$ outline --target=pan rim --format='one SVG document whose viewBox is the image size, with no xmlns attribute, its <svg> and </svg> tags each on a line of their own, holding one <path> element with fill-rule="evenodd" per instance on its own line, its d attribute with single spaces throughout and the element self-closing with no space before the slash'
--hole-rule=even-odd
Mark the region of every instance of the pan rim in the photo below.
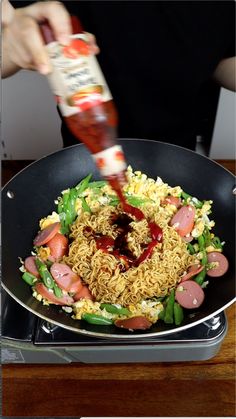
<svg viewBox="0 0 236 419">
<path fill-rule="evenodd" d="M 6 286 L 2 281 L 2 288 L 16 301 L 23 307 L 35 315 L 43 320 L 70 331 L 76 333 L 96 338 L 111 339 L 117 340 L 122 339 L 130 340 L 138 338 L 142 338 L 143 339 L 153 337 L 160 337 L 167 336 L 184 331 L 200 324 L 216 316 L 227 308 L 231 306 L 236 301 L 236 297 L 235 297 L 222 307 L 209 315 L 205 317 L 190 324 L 174 328 L 170 330 L 157 332 L 153 332 L 142 334 L 134 333 L 136 334 L 114 334 L 112 333 L 108 334 L 97 332 L 87 331 L 89 330 L 75 328 L 67 325 L 63 325 L 62 323 L 55 321 L 40 314 L 36 311 L 29 307 L 16 297 Z"/>
</svg>

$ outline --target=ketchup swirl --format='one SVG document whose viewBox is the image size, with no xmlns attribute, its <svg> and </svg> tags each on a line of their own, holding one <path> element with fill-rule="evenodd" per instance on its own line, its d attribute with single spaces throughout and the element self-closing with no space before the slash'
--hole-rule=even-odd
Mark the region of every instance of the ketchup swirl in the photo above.
<svg viewBox="0 0 236 419">
<path fill-rule="evenodd" d="M 147 221 L 152 241 L 146 245 L 146 247 L 142 253 L 138 258 L 134 257 L 128 247 L 127 238 L 128 233 L 132 230 L 130 224 L 133 220 L 130 215 L 140 221 L 146 218 L 141 210 L 130 205 L 126 201 L 119 184 L 113 179 L 109 179 L 109 183 L 116 192 L 121 202 L 124 213 L 121 213 L 112 223 L 116 224 L 119 232 L 117 238 L 113 239 L 108 236 L 100 236 L 95 239 L 96 241 L 97 248 L 110 253 L 119 259 L 125 259 L 127 268 L 134 266 L 137 267 L 141 263 L 150 258 L 156 245 L 162 242 L 163 238 L 163 232 L 159 225 L 152 221 Z"/>
</svg>

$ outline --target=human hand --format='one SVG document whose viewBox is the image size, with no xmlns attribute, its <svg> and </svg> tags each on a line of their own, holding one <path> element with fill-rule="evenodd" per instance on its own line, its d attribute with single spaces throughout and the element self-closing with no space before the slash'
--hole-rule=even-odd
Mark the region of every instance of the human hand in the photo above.
<svg viewBox="0 0 236 419">
<path fill-rule="evenodd" d="M 6 13 L 5 19 L 3 15 L 3 65 L 5 52 L 5 61 L 8 61 L 8 67 L 16 67 L 14 72 L 21 68 L 25 69 L 36 70 L 43 74 L 48 74 L 51 70 L 49 59 L 46 51 L 41 33 L 38 24 L 44 20 L 47 19 L 54 33 L 56 39 L 63 45 L 68 45 L 70 41 L 69 37 L 72 31 L 70 17 L 63 4 L 57 1 L 39 2 L 23 8 L 14 9 L 7 0 L 5 0 L 4 5 Z"/>
</svg>

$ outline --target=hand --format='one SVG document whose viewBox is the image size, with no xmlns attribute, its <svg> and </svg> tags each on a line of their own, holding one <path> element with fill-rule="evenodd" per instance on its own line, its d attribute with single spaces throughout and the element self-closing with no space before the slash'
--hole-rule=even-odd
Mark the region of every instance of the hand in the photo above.
<svg viewBox="0 0 236 419">
<path fill-rule="evenodd" d="M 13 74 L 21 68 L 25 69 L 36 70 L 43 74 L 47 74 L 51 71 L 51 67 L 38 24 L 43 20 L 47 19 L 54 33 L 55 37 L 62 45 L 69 45 L 69 37 L 72 31 L 69 13 L 60 2 L 54 1 L 42 2 L 36 3 L 26 7 L 17 9 L 13 9 L 9 2 L 5 0 L 5 10 L 9 12 L 3 19 L 3 77 Z"/>
</svg>

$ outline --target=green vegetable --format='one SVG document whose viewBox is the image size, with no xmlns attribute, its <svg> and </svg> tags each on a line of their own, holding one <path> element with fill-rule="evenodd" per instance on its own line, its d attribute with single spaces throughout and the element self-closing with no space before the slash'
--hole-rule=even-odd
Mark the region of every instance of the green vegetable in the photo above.
<svg viewBox="0 0 236 419">
<path fill-rule="evenodd" d="M 28 285 L 32 286 L 37 280 L 37 278 L 33 275 L 28 272 L 24 272 L 23 276 L 22 274 L 22 278 Z"/>
<path fill-rule="evenodd" d="M 139 207 L 145 204 L 146 203 L 151 202 L 151 200 L 149 199 L 142 198 L 134 196 L 126 195 L 128 203 L 131 205 L 135 207 Z"/>
<path fill-rule="evenodd" d="M 87 188 L 89 184 L 89 182 L 92 176 L 92 174 L 90 174 L 87 176 L 82 180 L 81 181 L 75 188 L 77 189 L 78 196 L 82 194 Z"/>
<path fill-rule="evenodd" d="M 57 298 L 61 298 L 63 295 L 63 293 L 61 289 L 54 280 L 54 284 L 53 289 L 54 293 Z"/>
<path fill-rule="evenodd" d="M 172 324 L 174 321 L 173 314 L 174 316 L 174 310 L 175 294 L 175 290 L 171 290 L 171 292 L 168 298 L 166 307 L 165 311 L 164 322 L 168 324 Z"/>
<path fill-rule="evenodd" d="M 164 322 L 165 314 L 165 308 L 163 308 L 163 309 L 158 315 L 158 319 L 163 320 Z"/>
<path fill-rule="evenodd" d="M 102 316 L 90 313 L 86 313 L 82 314 L 81 318 L 87 322 L 91 324 L 100 325 L 109 325 L 113 324 L 113 320 L 106 318 Z"/>
<path fill-rule="evenodd" d="M 204 229 L 203 236 L 205 241 L 205 245 L 206 247 L 210 245 L 211 245 L 211 235 L 209 230 L 207 226 L 206 225 Z"/>
<path fill-rule="evenodd" d="M 115 305 L 105 303 L 101 303 L 103 304 L 100 304 L 100 308 L 103 309 L 104 309 L 108 312 L 113 314 L 124 315 L 129 315 L 130 313 L 130 311 L 126 308 L 122 307 L 118 307 Z"/>
<path fill-rule="evenodd" d="M 85 198 L 83 197 L 81 197 L 82 203 L 82 207 L 85 212 L 87 212 L 91 213 L 91 209 L 87 203 Z"/>
<path fill-rule="evenodd" d="M 200 251 L 204 251 L 205 249 L 205 240 L 203 235 L 202 235 L 198 237 L 198 241 L 199 249 Z"/>
<path fill-rule="evenodd" d="M 187 248 L 190 254 L 192 255 L 196 253 L 194 247 L 191 243 L 188 243 L 187 246 Z"/>
<path fill-rule="evenodd" d="M 37 267 L 40 275 L 43 281 L 45 286 L 48 288 L 53 289 L 54 287 L 54 281 L 49 271 L 48 271 L 47 267 L 44 263 L 39 260 L 41 259 L 36 258 L 35 261 Z"/>
<path fill-rule="evenodd" d="M 175 325 L 179 326 L 182 322 L 184 318 L 183 308 L 176 302 L 174 304 L 174 319 Z"/>
<path fill-rule="evenodd" d="M 191 195 L 187 194 L 187 193 L 183 191 L 181 192 L 181 196 L 186 202 L 187 200 L 192 198 Z"/>
<path fill-rule="evenodd" d="M 223 247 L 222 245 L 219 237 L 215 236 L 212 240 L 212 243 L 214 247 L 218 249 L 222 249 Z"/>
<path fill-rule="evenodd" d="M 203 284 L 206 274 L 206 266 L 197 276 L 193 278 L 195 282 L 196 282 L 201 286 Z"/>
<path fill-rule="evenodd" d="M 205 250 L 206 249 L 202 250 L 202 252 L 203 256 L 201 260 L 201 264 L 205 266 L 206 265 L 208 261 L 207 256 L 207 254 Z"/>
<path fill-rule="evenodd" d="M 105 181 L 96 181 L 89 183 L 88 187 L 91 189 L 98 188 L 100 189 L 101 188 L 107 185 L 107 182 Z"/>
</svg>

